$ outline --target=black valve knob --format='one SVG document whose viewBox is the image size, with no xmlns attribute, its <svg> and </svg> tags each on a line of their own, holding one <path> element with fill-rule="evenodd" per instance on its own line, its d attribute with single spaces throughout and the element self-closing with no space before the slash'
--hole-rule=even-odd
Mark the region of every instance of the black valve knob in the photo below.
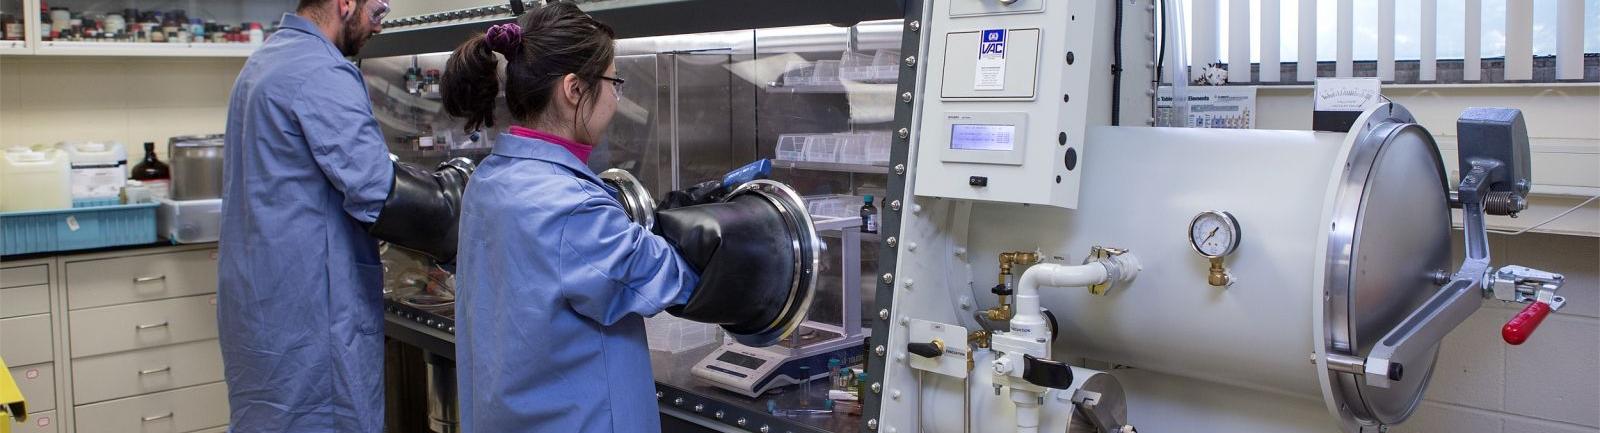
<svg viewBox="0 0 1600 433">
<path fill-rule="evenodd" d="M 1073 376 L 1071 368 L 1067 365 L 1060 362 L 1037 358 L 1030 355 L 1024 354 L 1024 362 L 1023 379 L 1032 384 L 1049 388 L 1066 389 L 1073 383 Z"/>
<path fill-rule="evenodd" d="M 911 343 L 907 345 L 907 350 L 913 354 L 919 356 L 926 358 L 937 358 L 943 354 L 943 344 L 940 340 L 935 340 L 927 343 Z"/>
<path fill-rule="evenodd" d="M 1006 296 L 1012 295 L 1013 291 L 1010 287 L 1005 284 L 999 284 L 991 289 L 991 292 L 997 295 Z"/>
<path fill-rule="evenodd" d="M 1402 380 L 1404 373 L 1404 366 L 1400 363 L 1390 363 L 1387 373 L 1388 378 L 1392 381 L 1398 381 Z"/>
</svg>

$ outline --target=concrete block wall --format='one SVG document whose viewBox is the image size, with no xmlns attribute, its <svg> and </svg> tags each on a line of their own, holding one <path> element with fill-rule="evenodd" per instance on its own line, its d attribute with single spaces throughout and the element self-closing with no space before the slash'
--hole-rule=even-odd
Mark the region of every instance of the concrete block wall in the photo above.
<svg viewBox="0 0 1600 433">
<path fill-rule="evenodd" d="M 1600 432 L 1600 238 L 1529 233 L 1517 236 L 1490 235 L 1491 253 L 1495 265 L 1518 264 L 1564 274 L 1568 280 L 1560 293 L 1569 301 L 1565 308 L 1547 318 L 1531 339 L 1521 346 L 1509 346 L 1500 339 L 1500 328 L 1522 306 L 1491 301 L 1447 337 L 1422 407 L 1411 421 L 1391 431 L 1398 433 L 1553 433 Z"/>
</svg>

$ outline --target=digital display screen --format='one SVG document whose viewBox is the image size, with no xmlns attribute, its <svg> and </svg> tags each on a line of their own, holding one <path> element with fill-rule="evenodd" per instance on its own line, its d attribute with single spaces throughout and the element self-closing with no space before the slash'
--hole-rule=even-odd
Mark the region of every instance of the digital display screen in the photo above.
<svg viewBox="0 0 1600 433">
<path fill-rule="evenodd" d="M 1015 143 L 1014 136 L 1016 127 L 1012 125 L 982 124 L 957 124 L 952 126 L 950 149 L 958 150 L 989 151 L 1010 151 L 1015 150 Z"/>
<path fill-rule="evenodd" d="M 755 370 L 765 363 L 763 360 L 756 358 L 732 352 L 726 352 L 716 358 L 719 361 L 724 362 L 729 364 L 746 368 L 751 370 Z"/>
</svg>

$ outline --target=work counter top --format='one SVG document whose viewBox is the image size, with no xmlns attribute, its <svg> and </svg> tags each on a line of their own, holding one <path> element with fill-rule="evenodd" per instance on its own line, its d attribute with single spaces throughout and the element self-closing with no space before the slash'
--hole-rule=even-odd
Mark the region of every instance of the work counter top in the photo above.
<svg viewBox="0 0 1600 433">
<path fill-rule="evenodd" d="M 715 349 L 714 344 L 674 354 L 652 350 L 651 361 L 656 383 L 659 406 L 662 413 L 714 431 L 731 432 L 762 432 L 765 426 L 768 433 L 854 433 L 860 429 L 860 416 L 841 413 L 801 416 L 775 416 L 769 413 L 767 407 L 769 399 L 780 409 L 798 408 L 802 400 L 798 394 L 799 386 L 782 388 L 780 393 L 763 395 L 760 399 L 752 399 L 707 385 L 694 378 L 690 371 L 693 365 Z M 454 322 L 448 318 L 389 301 L 387 306 L 385 332 L 388 337 L 454 360 Z M 808 401 L 820 403 L 826 399 L 828 380 L 818 380 L 812 384 L 812 398 Z"/>
</svg>

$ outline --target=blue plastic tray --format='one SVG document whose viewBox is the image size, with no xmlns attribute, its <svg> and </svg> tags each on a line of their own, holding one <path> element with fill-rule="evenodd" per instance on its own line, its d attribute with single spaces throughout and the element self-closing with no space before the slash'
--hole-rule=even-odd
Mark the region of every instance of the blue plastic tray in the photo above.
<svg viewBox="0 0 1600 433">
<path fill-rule="evenodd" d="M 8 255 L 63 251 L 152 243 L 156 241 L 156 213 L 158 204 L 119 205 L 39 211 L 12 212 L 0 213 L 0 255 Z"/>
</svg>

